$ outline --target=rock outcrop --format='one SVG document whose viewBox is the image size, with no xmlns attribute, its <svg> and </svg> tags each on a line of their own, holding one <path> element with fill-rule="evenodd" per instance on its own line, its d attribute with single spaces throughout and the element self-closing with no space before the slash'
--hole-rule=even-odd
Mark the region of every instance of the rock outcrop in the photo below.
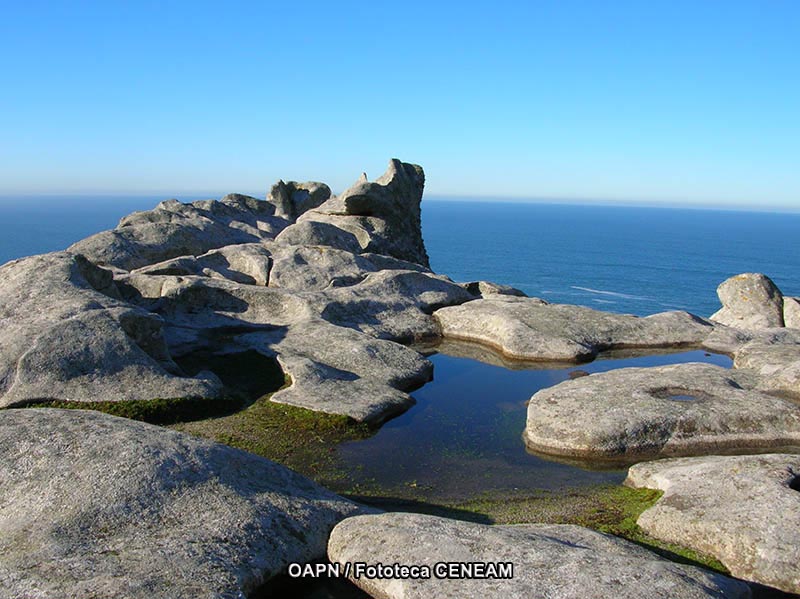
<svg viewBox="0 0 800 599">
<path fill-rule="evenodd" d="M 185 397 L 190 396 L 219 397 L 223 391 L 221 381 L 209 371 L 195 377 L 185 377 L 172 359 L 164 337 L 164 320 L 157 315 L 122 300 L 111 272 L 96 266 L 81 256 L 62 252 L 20 259 L 0 267 L 0 408 L 39 400 L 108 401 Z"/>
<path fill-rule="evenodd" d="M 324 556 L 328 534 L 338 520 L 366 511 L 286 468 L 252 454 L 154 426 L 94 412 L 74 410 L 28 409 L 0 411 L 0 504 L 0 586 L 3 596 L 63 598 L 85 597 L 154 598 L 241 597 L 294 562 L 305 562 Z"/>
<path fill-rule="evenodd" d="M 511 286 L 499 284 L 488 281 L 471 281 L 473 282 L 462 283 L 461 286 L 474 295 L 478 297 L 484 297 L 494 295 L 504 295 L 522 297 L 528 297 L 524 292 Z"/>
<path fill-rule="evenodd" d="M 723 307 L 709 318 L 713 321 L 736 328 L 748 330 L 756 330 L 784 326 L 783 307 L 783 297 L 780 291 L 768 277 L 759 273 L 743 273 L 730 278 L 719 285 L 717 293 Z"/>
<path fill-rule="evenodd" d="M 444 338 L 475 342 L 492 347 L 507 357 L 520 360 L 543 361 L 551 360 L 584 361 L 594 357 L 602 350 L 618 348 L 677 347 L 701 344 L 714 328 L 709 322 L 684 312 L 666 312 L 642 318 L 599 311 L 583 307 L 558 304 L 551 305 L 540 299 L 495 294 L 466 304 L 438 309 L 434 315 L 440 324 Z"/>
<path fill-rule="evenodd" d="M 200 276 L 224 279 L 244 284 L 265 286 L 269 282 L 272 259 L 270 252 L 263 244 L 252 243 L 226 246 L 196 257 L 191 255 L 178 257 L 134 270 L 133 274 L 150 275 Z"/>
<path fill-rule="evenodd" d="M 347 518 L 334 528 L 327 546 L 330 561 L 425 565 L 431 569 L 431 578 L 372 578 L 351 576 L 352 581 L 372 596 L 387 599 L 411 599 L 479 597 L 487 598 L 544 597 L 555 599 L 585 597 L 617 599 L 647 597 L 728 597 L 750 597 L 750 590 L 746 584 L 697 568 L 668 561 L 630 542 L 576 526 L 540 525 L 491 526 L 419 514 L 388 513 Z M 437 564 L 513 564 L 513 578 L 447 576 L 435 569 Z"/>
<path fill-rule="evenodd" d="M 574 457 L 615 459 L 630 462 L 656 457 L 697 455 L 720 450 L 739 450 L 777 448 L 800 443 L 800 404 L 741 387 L 745 378 L 720 367 L 706 364 L 681 364 L 648 368 L 626 368 L 566 381 L 538 392 L 530 399 L 524 438 L 528 447 L 537 452 Z"/>
<path fill-rule="evenodd" d="M 154 210 L 134 213 L 122 219 L 115 229 L 96 234 L 74 244 L 68 248 L 69 252 L 83 255 L 96 264 L 111 266 L 126 270 L 139 268 L 181 256 L 189 255 L 198 256 L 214 249 L 230 245 L 258 242 L 272 238 L 289 224 L 287 220 L 274 216 L 275 204 L 238 194 L 229 194 L 221 200 L 198 201 L 186 204 L 173 200 L 162 202 Z"/>
<path fill-rule="evenodd" d="M 638 518 L 638 524 L 653 537 L 687 546 L 719 559 L 734 576 L 780 589 L 792 593 L 800 593 L 800 504 L 800 455 L 772 454 L 752 456 L 716 456 L 656 461 L 637 465 L 630 469 L 626 484 L 663 490 L 664 495 Z"/>
<path fill-rule="evenodd" d="M 467 289 L 429 270 L 420 227 L 420 202 L 425 179 L 421 167 L 392 160 L 387 173 L 375 182 L 362 180 L 340 196 L 331 199 L 330 189 L 321 183 L 277 183 L 266 202 L 234 193 L 219 201 L 163 202 L 153 210 L 125 216 L 118 227 L 74 244 L 68 252 L 26 259 L 6 266 L 0 284 L 0 406 L 46 399 L 74 401 L 113 401 L 197 396 L 219 397 L 229 392 L 211 371 L 188 376 L 175 362 L 185 363 L 200 353 L 223 356 L 251 350 L 278 361 L 291 382 L 272 399 L 377 424 L 407 408 L 414 402 L 406 392 L 430 380 L 432 365 L 417 353 L 396 343 L 439 337 L 440 329 L 432 314 L 438 308 L 475 299 Z"/>
<path fill-rule="evenodd" d="M 287 243 L 316 244 L 331 236 L 330 227 L 341 230 L 355 238 L 361 251 L 387 255 L 428 267 L 429 263 L 421 233 L 420 206 L 425 180 L 423 168 L 392 159 L 386 173 L 374 182 L 367 181 L 365 176 L 342 194 L 301 215 L 297 223 L 285 231 L 280 238 Z"/>
<path fill-rule="evenodd" d="M 331 197 L 331 190 L 326 184 L 318 182 L 309 182 L 301 183 L 293 181 L 284 182 L 280 179 L 271 189 L 268 195 L 268 201 L 275 205 L 275 215 L 282 218 L 292 221 L 296 220 L 299 216 L 311 209 L 317 208 Z"/>
</svg>

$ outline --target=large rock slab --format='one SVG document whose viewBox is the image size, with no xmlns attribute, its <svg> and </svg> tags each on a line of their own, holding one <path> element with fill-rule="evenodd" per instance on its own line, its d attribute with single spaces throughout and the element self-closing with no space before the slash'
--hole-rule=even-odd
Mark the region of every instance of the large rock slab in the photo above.
<svg viewBox="0 0 800 599">
<path fill-rule="evenodd" d="M 774 448 L 800 444 L 800 404 L 741 387 L 736 374 L 716 366 L 696 363 L 646 368 L 626 368 L 566 381 L 538 392 L 530 399 L 524 438 L 528 447 L 534 451 L 564 456 L 632 461 L 655 457 L 705 454 L 712 451 Z"/>
<path fill-rule="evenodd" d="M 173 199 L 160 203 L 154 210 L 134 213 L 122 219 L 115 229 L 96 234 L 72 245 L 68 251 L 83 254 L 94 263 L 130 270 L 186 255 L 199 256 L 213 249 L 236 244 L 251 243 L 273 238 L 289 224 L 287 220 L 274 216 L 275 206 L 268 202 L 238 194 L 230 194 L 220 201 L 208 200 L 184 204 Z"/>
<path fill-rule="evenodd" d="M 685 312 L 666 312 L 642 318 L 599 311 L 579 306 L 548 304 L 539 298 L 527 298 L 502 295 L 494 295 L 457 306 L 438 309 L 434 315 L 441 326 L 443 337 L 486 344 L 512 359 L 537 361 L 556 360 L 579 361 L 591 359 L 601 350 L 618 348 L 675 347 L 700 344 L 714 330 L 710 323 Z"/>
<path fill-rule="evenodd" d="M 720 353 L 725 353 L 732 356 L 746 345 L 752 342 L 774 346 L 783 345 L 793 345 L 800 344 L 800 329 L 778 327 L 759 330 L 745 330 L 721 325 L 717 325 L 706 339 L 702 343 L 703 347 L 712 351 Z"/>
<path fill-rule="evenodd" d="M 323 557 L 329 532 L 337 521 L 365 510 L 284 467 L 245 452 L 158 427 L 98 413 L 73 410 L 29 409 L 0 411 L 0 583 L 4 596 L 54 599 L 79 597 L 188 599 L 242 597 L 293 562 L 303 562 Z"/>
<path fill-rule="evenodd" d="M 428 267 L 429 263 L 421 233 L 421 215 L 420 204 L 424 187 L 425 177 L 422 167 L 391 159 L 385 173 L 374 182 L 368 181 L 365 176 L 339 196 L 331 199 L 299 216 L 297 224 L 290 227 L 279 237 L 282 241 L 298 244 L 315 245 L 323 241 L 319 234 L 320 226 L 309 223 L 323 223 L 350 234 L 357 242 L 362 251 L 387 255 Z M 329 232 L 324 235 L 334 239 L 339 238 Z M 302 228 L 304 238 L 295 233 Z M 337 241 L 337 247 L 344 249 Z M 313 238 L 306 237 L 313 234 Z"/>
<path fill-rule="evenodd" d="M 317 411 L 346 415 L 357 421 L 375 425 L 408 409 L 415 402 L 405 391 L 419 387 L 432 379 L 433 365 L 418 353 L 400 344 L 374 338 L 349 328 L 336 326 L 320 319 L 296 324 L 284 331 L 256 332 L 236 336 L 234 341 L 237 345 L 254 348 L 266 354 L 273 353 L 291 380 L 291 385 L 271 395 L 271 401 L 289 404 Z"/>
<path fill-rule="evenodd" d="M 0 268 L 0 408 L 38 400 L 109 401 L 186 397 L 190 396 L 217 397 L 222 394 L 222 384 L 212 373 L 203 373 L 195 378 L 185 377 L 171 358 L 164 339 L 162 318 L 121 300 L 111 272 L 97 267 L 81 256 L 63 252 L 30 257 L 9 263 Z"/>
<path fill-rule="evenodd" d="M 750 597 L 747 584 L 697 568 L 670 562 L 636 545 L 614 537 L 571 525 L 538 525 L 490 526 L 419 514 L 389 513 L 351 517 L 342 521 L 333 530 L 327 547 L 330 561 L 423 565 L 430 567 L 432 576 L 428 579 L 374 578 L 350 579 L 373 597 L 384 599 L 418 599 L 477 597 L 490 598 L 529 597 L 546 597 L 552 599 L 583 597 L 618 599 L 648 597 Z M 513 579 L 439 579 L 434 575 L 436 563 L 475 563 L 513 563 Z"/>
<path fill-rule="evenodd" d="M 800 593 L 800 455 L 772 454 L 752 456 L 714 456 L 698 458 L 665 460 L 638 464 L 630 469 L 626 483 L 632 486 L 659 489 L 665 492 L 658 502 L 639 517 L 638 524 L 651 535 L 669 542 L 677 543 L 716 557 L 736 576 L 793 593 Z"/>
<path fill-rule="evenodd" d="M 717 289 L 717 294 L 723 306 L 720 310 L 711 316 L 711 320 L 729 326 L 747 330 L 759 330 L 768 328 L 784 326 L 783 309 L 783 296 L 775 284 L 766 276 L 760 273 L 743 273 L 730 278 L 719 285 Z"/>
<path fill-rule="evenodd" d="M 375 337 L 402 342 L 409 342 L 441 337 L 441 332 L 438 320 L 431 315 L 443 306 L 451 306 L 469 302 L 475 298 L 469 292 L 446 277 L 429 273 L 410 270 L 391 270 L 386 269 L 366 275 L 362 282 L 354 286 L 328 289 L 310 300 L 322 318 L 336 324 L 353 328 Z"/>
</svg>

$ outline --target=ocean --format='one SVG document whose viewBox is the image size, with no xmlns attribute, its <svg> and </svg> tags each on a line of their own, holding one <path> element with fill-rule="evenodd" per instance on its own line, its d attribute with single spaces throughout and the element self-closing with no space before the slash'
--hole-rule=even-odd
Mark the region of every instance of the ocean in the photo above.
<svg viewBox="0 0 800 599">
<path fill-rule="evenodd" d="M 643 315 L 680 308 L 705 317 L 720 308 L 715 291 L 718 284 L 733 274 L 751 271 L 767 273 L 786 295 L 800 295 L 800 214 L 711 210 L 444 200 L 427 197 L 423 202 L 423 233 L 433 269 L 458 281 L 485 279 L 509 285 L 551 302 L 577 304 L 615 312 Z M 64 196 L 60 197 L 0 198 L 0 263 L 23 256 L 62 249 L 85 236 L 115 226 L 119 219 L 132 211 L 152 208 L 163 198 L 138 196 L 108 198 Z M 188 202 L 201 197 L 179 197 Z"/>
</svg>

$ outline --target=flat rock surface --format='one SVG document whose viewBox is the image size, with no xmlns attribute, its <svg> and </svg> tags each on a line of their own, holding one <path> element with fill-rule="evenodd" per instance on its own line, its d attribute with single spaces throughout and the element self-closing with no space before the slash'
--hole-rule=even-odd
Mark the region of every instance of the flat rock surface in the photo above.
<svg viewBox="0 0 800 599">
<path fill-rule="evenodd" d="M 469 292 L 446 277 L 417 271 L 387 269 L 369 274 L 358 285 L 329 289 L 310 299 L 321 317 L 332 323 L 353 328 L 375 337 L 403 342 L 437 338 L 441 335 L 439 324 L 432 314 L 441 307 L 460 304 L 475 299 Z"/>
<path fill-rule="evenodd" d="M 440 324 L 445 338 L 476 342 L 491 346 L 508 357 L 520 360 L 562 360 L 577 361 L 590 359 L 603 349 L 630 347 L 672 347 L 699 344 L 714 330 L 708 322 L 684 312 L 666 312 L 642 318 L 599 311 L 584 307 L 547 303 L 539 299 L 500 295 L 493 295 L 482 299 L 437 310 L 434 315 Z"/>
<path fill-rule="evenodd" d="M 626 485 L 664 490 L 664 494 L 654 506 L 642 513 L 637 523 L 651 535 L 669 542 L 679 543 L 719 559 L 735 576 L 794 593 L 800 593 L 800 462 L 800 454 L 769 454 L 752 456 L 723 456 L 662 460 L 635 465 L 630 469 Z"/>
<path fill-rule="evenodd" d="M 94 412 L 74 410 L 26 409 L 0 411 L 0 560 L 0 586 L 5 597 L 48 598 L 102 597 L 107 598 L 240 598 L 294 561 L 303 562 L 324 556 L 329 531 L 342 518 L 364 512 L 362 508 L 326 490 L 286 468 L 252 454 L 154 426 Z"/>
<path fill-rule="evenodd" d="M 439 579 L 432 575 L 430 579 L 350 579 L 373 597 L 384 599 L 418 599 L 480 597 L 486 598 L 545 597 L 552 599 L 583 597 L 618 599 L 648 597 L 750 597 L 749 588 L 743 583 L 697 568 L 673 563 L 627 541 L 579 527 L 567 525 L 538 525 L 490 526 L 412 513 L 388 513 L 347 518 L 334 528 L 328 544 L 328 555 L 331 561 L 427 565 L 431 567 L 440 562 L 512 562 L 514 579 Z"/>
<path fill-rule="evenodd" d="M 800 404 L 784 399 L 741 387 L 735 373 L 717 366 L 696 363 L 646 368 L 625 368 L 566 381 L 538 392 L 530 399 L 524 439 L 531 450 L 562 456 L 635 460 L 652 457 L 694 455 L 723 449 L 736 450 L 774 448 L 800 444 Z"/>
</svg>

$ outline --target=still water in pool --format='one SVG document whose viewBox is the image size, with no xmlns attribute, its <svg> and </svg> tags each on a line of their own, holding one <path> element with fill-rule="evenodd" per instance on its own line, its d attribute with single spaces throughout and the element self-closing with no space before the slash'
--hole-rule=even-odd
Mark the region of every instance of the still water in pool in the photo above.
<svg viewBox="0 0 800 599">
<path fill-rule="evenodd" d="M 597 373 L 619 368 L 654 366 L 691 362 L 704 362 L 730 368 L 732 362 L 727 356 L 696 350 L 674 353 L 621 358 L 608 355 L 590 363 L 577 365 L 532 365 L 513 369 L 469 358 L 437 353 L 429 356 L 434 365 L 434 380 L 412 394 L 418 403 L 404 414 L 388 422 L 371 438 L 342 445 L 338 450 L 352 482 L 396 496 L 411 496 L 453 500 L 471 498 L 486 492 L 529 493 L 533 491 L 553 491 L 594 484 L 617 484 L 625 478 L 625 470 L 594 470 L 558 462 L 527 453 L 522 439 L 527 409 L 526 402 L 538 391 L 584 373 Z"/>
</svg>

